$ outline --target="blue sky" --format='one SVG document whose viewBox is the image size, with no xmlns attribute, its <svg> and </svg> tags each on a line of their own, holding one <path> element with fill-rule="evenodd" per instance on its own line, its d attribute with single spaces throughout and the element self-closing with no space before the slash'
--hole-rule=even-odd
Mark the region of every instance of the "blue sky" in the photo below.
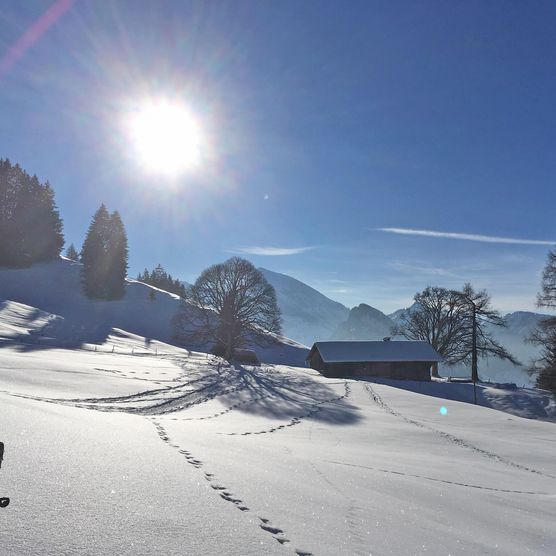
<svg viewBox="0 0 556 556">
<path fill-rule="evenodd" d="M 533 309 L 541 271 L 552 241 L 556 242 L 556 109 L 556 34 L 555 2 L 362 2 L 292 1 L 170 2 L 61 0 L 57 2 L 4 0 L 0 12 L 0 154 L 54 185 L 68 241 L 80 246 L 92 214 L 101 202 L 121 212 L 130 237 L 130 274 L 161 262 L 173 275 L 192 281 L 204 267 L 239 252 L 260 266 L 295 276 L 350 307 L 363 301 L 387 312 L 409 305 L 415 292 L 430 284 L 454 287 L 468 281 L 492 293 L 495 305 L 503 310 Z M 167 95 L 191 107 L 210 139 L 210 157 L 201 167 L 174 180 L 145 173 L 131 160 L 121 126 L 123 107 L 146 95 Z M 13 48 L 53 3 L 56 19 L 14 59 Z M 534 243 L 491 241 L 492 237 L 544 242 Z M 407 230 L 436 231 L 441 235 L 411 233 Z"/>
</svg>

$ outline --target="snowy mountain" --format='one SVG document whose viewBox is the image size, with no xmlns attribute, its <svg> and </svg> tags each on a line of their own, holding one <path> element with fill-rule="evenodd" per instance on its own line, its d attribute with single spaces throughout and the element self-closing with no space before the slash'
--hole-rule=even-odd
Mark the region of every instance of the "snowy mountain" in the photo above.
<svg viewBox="0 0 556 556">
<path fill-rule="evenodd" d="M 338 340 L 353 340 L 357 341 L 374 340 L 381 340 L 385 337 L 390 336 L 394 323 L 389 317 L 377 309 L 363 303 L 350 311 L 346 321 L 341 323 L 333 334 L 331 339 Z"/>
<path fill-rule="evenodd" d="M 335 331 L 339 324 L 347 319 L 350 310 L 340 303 L 332 300 L 308 285 L 292 277 L 265 269 L 259 268 L 265 278 L 276 290 L 278 304 L 282 312 L 283 330 L 286 336 L 309 346 L 316 341 L 328 340 Z"/>
<path fill-rule="evenodd" d="M 134 280 L 127 280 L 125 298 L 114 301 L 92 300 L 83 295 L 81 284 L 81 265 L 63 258 L 49 263 L 36 264 L 29 268 L 15 269 L 0 268 L 0 312 L 21 312 L 21 322 L 29 321 L 34 314 L 36 323 L 43 323 L 41 328 L 35 325 L 22 328 L 19 339 L 26 342 L 40 338 L 41 343 L 50 342 L 55 345 L 78 346 L 83 343 L 104 344 L 113 336 L 115 330 L 119 334 L 129 334 L 170 344 L 174 343 L 171 322 L 181 302 L 178 296 Z M 254 347 L 262 360 L 302 365 L 306 354 L 304 346 L 282 337 L 277 344 L 268 348 Z M 8 302 L 24 304 L 27 309 L 16 306 Z M 17 339 L 17 335 L 12 331 L 10 337 Z M 150 294 L 155 291 L 154 300 Z"/>
<path fill-rule="evenodd" d="M 415 303 L 413 304 L 407 308 L 399 309 L 388 315 L 387 316 L 395 323 L 393 324 L 398 324 L 405 316 L 415 310 L 419 306 Z"/>
</svg>

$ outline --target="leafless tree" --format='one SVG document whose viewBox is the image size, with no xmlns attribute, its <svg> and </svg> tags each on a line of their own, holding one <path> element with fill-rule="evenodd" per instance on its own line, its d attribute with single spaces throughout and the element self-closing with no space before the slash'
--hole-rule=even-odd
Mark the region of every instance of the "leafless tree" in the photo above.
<svg viewBox="0 0 556 556">
<path fill-rule="evenodd" d="M 462 346 L 466 331 L 464 325 L 466 309 L 457 293 L 442 287 L 429 287 L 414 296 L 415 305 L 413 310 L 407 312 L 394 332 L 403 336 L 410 340 L 425 341 L 432 345 L 447 364 L 453 364 L 462 360 Z"/>
<path fill-rule="evenodd" d="M 277 304 L 275 290 L 249 261 L 235 256 L 224 263 L 213 265 L 204 271 L 189 290 L 186 300 L 174 320 L 174 325 L 177 336 L 192 344 L 212 343 L 214 352 L 229 360 L 233 358 L 234 349 L 243 347 L 250 342 L 260 343 L 270 339 L 268 333 L 275 334 L 281 333 L 280 312 Z"/>
<path fill-rule="evenodd" d="M 541 347 L 539 358 L 535 360 L 529 370 L 530 373 L 536 375 L 536 383 L 538 387 L 547 389 L 556 394 L 556 316 L 548 316 L 541 321 L 528 340 Z M 541 291 L 537 298 L 537 306 L 550 309 L 556 309 L 556 250 L 549 251 L 546 265 L 543 271 L 541 283 Z"/>
<path fill-rule="evenodd" d="M 537 300 L 538 307 L 544 307 L 552 309 L 556 309 L 556 248 L 555 250 L 549 251 L 546 265 L 543 271 L 541 285 L 541 291 L 538 295 Z"/>
<path fill-rule="evenodd" d="M 478 358 L 495 357 L 506 360 L 515 365 L 520 365 L 519 361 L 513 357 L 506 348 L 496 341 L 492 333 L 492 326 L 505 328 L 506 324 L 500 313 L 492 308 L 490 296 L 485 290 L 476 291 L 468 282 L 461 292 L 455 292 L 460 298 L 461 302 L 465 308 L 465 317 L 462 322 L 465 332 L 460 348 L 460 363 L 471 364 L 472 378 L 474 382 L 478 381 Z"/>
<path fill-rule="evenodd" d="M 505 322 L 498 312 L 492 308 L 490 297 L 485 291 L 476 291 L 467 283 L 461 291 L 451 290 L 439 287 L 429 287 L 415 296 L 416 307 L 406 315 L 395 332 L 411 340 L 419 340 L 429 342 L 442 356 L 444 361 L 449 364 L 471 364 L 473 381 L 478 381 L 478 359 L 493 356 L 508 360 L 514 364 L 520 364 L 492 335 L 492 326 L 505 326 Z"/>
</svg>

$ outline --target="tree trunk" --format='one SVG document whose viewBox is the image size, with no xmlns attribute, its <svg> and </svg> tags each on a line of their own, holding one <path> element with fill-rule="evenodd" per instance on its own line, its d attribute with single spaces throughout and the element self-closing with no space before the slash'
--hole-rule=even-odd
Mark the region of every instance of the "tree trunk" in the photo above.
<svg viewBox="0 0 556 556">
<path fill-rule="evenodd" d="M 474 304 L 473 305 L 472 332 L 472 380 L 474 383 L 478 381 L 478 365 L 477 342 L 477 331 L 476 312 L 476 308 Z"/>
</svg>

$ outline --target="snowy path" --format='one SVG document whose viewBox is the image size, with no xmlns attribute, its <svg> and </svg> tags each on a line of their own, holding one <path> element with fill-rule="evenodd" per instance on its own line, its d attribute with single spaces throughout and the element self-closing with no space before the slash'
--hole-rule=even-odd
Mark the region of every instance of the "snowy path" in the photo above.
<svg viewBox="0 0 556 556">
<path fill-rule="evenodd" d="M 94 545 L 94 553 L 148 554 L 362 554 L 554 554 L 556 536 L 556 426 L 551 423 L 529 420 L 481 407 L 436 398 L 382 384 L 322 378 L 310 370 L 284 366 L 234 367 L 202 354 L 152 358 L 46 350 L 29 354 L 0 348 L 0 425 L 7 452 L 0 476 L 0 488 L 12 497 L 12 504 L 0 515 L 7 525 L 0 532 L 0 541 L 14 553 L 29 553 L 43 545 L 47 555 Z M 447 407 L 447 415 L 439 414 L 440 405 Z"/>
</svg>

